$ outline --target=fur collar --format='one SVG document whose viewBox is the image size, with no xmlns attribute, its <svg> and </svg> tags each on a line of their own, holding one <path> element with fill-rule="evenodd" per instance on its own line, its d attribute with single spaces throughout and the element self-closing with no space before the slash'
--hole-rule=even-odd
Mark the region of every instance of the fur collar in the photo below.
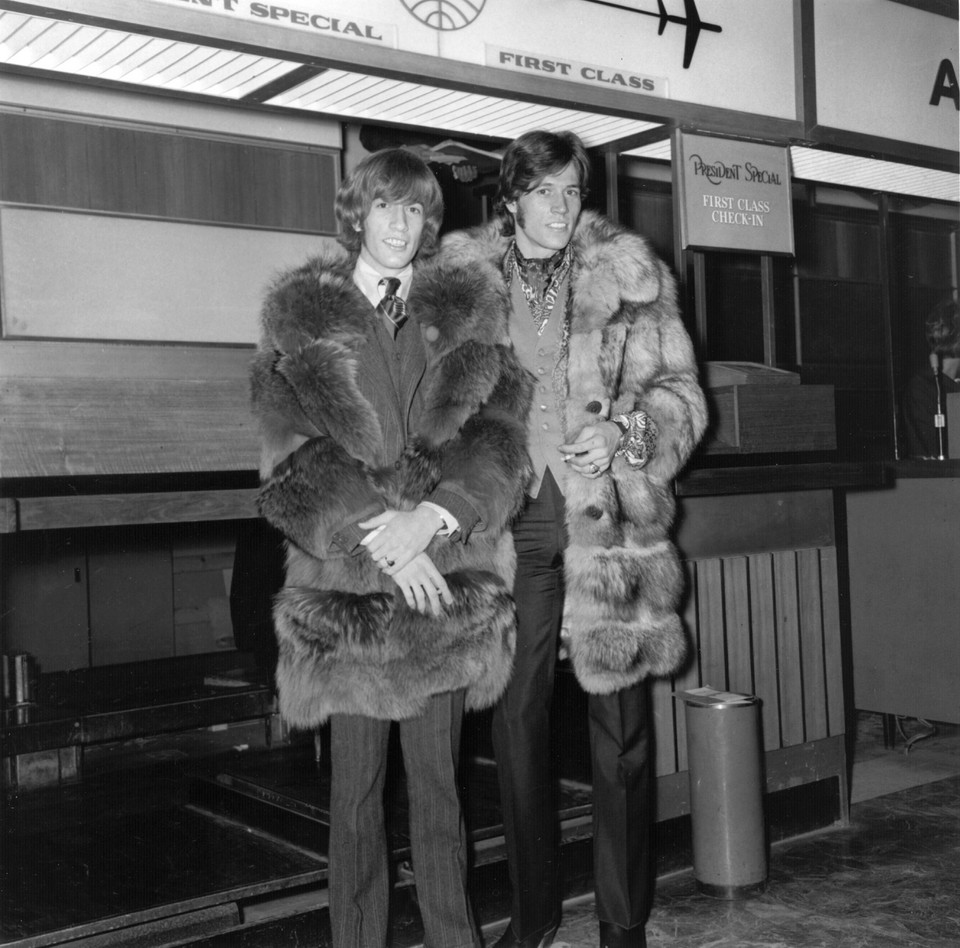
<svg viewBox="0 0 960 948">
<path fill-rule="evenodd" d="M 301 266 L 282 274 L 271 286 L 262 318 L 262 343 L 267 346 L 290 354 L 321 339 L 354 351 L 371 339 L 374 323 L 370 316 L 370 304 L 353 281 L 356 256 L 335 245 L 328 245 Z M 491 343 L 500 340 L 504 329 L 504 310 L 490 296 L 490 289 L 476 265 L 477 261 L 436 256 L 422 263 L 414 262 L 414 276 L 407 301 L 412 320 L 422 327 L 427 348 L 437 357 L 469 342 Z"/>
<path fill-rule="evenodd" d="M 306 263 L 280 276 L 270 289 L 263 309 L 261 349 L 274 354 L 274 365 L 296 393 L 297 405 L 313 425 L 307 436 L 323 431 L 331 435 L 354 457 L 371 464 L 382 441 L 373 406 L 361 395 L 356 381 L 360 350 L 371 340 L 375 325 L 369 302 L 352 280 L 355 257 L 338 247 L 327 247 Z M 484 265 L 464 266 L 435 257 L 416 268 L 407 302 L 412 326 L 420 328 L 426 352 L 426 367 L 422 387 L 425 409 L 418 433 L 426 444 L 437 445 L 454 437 L 468 418 L 490 399 L 505 369 L 500 345 L 506 334 L 510 299 L 501 279 L 490 280 Z"/>
<path fill-rule="evenodd" d="M 616 224 L 594 211 L 584 211 L 579 218 L 571 243 L 573 254 L 573 294 L 596 296 L 599 287 L 603 297 L 616 309 L 615 299 L 635 303 L 650 303 L 658 298 L 662 290 L 660 265 L 645 238 Z M 499 268 L 512 238 L 504 235 L 499 221 L 492 224 L 448 235 L 442 241 L 442 256 L 450 266 L 470 267 L 478 261 Z M 572 331 L 578 331 L 575 312 Z"/>
</svg>

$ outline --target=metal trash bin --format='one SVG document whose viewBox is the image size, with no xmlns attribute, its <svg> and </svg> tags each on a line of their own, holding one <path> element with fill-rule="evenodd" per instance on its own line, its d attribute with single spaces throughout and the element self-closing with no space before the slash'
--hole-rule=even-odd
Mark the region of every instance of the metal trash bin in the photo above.
<svg viewBox="0 0 960 948">
<path fill-rule="evenodd" d="M 762 744 L 760 736 L 760 703 L 757 697 L 717 691 L 707 687 L 676 694 L 684 702 L 687 739 L 694 874 L 698 891 L 713 897 L 730 900 L 743 898 L 765 891 L 768 873 L 767 848 L 763 802 Z"/>
</svg>

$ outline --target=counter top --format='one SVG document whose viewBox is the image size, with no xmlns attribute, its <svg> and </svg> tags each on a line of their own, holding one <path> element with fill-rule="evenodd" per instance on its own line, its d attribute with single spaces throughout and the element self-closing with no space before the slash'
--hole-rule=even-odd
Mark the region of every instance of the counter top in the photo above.
<svg viewBox="0 0 960 948">
<path fill-rule="evenodd" d="M 675 484 L 675 493 L 680 497 L 742 494 L 781 491 L 816 490 L 842 488 L 876 488 L 886 486 L 894 482 L 891 466 L 883 462 L 847 463 L 826 462 L 822 463 L 793 463 L 781 465 L 745 466 L 697 469 L 686 472 Z"/>
</svg>

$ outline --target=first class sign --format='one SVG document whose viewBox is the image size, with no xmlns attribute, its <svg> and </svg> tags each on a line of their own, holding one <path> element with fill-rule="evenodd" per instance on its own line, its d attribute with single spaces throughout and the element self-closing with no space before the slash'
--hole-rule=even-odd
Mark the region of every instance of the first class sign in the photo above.
<svg viewBox="0 0 960 948">
<path fill-rule="evenodd" d="M 680 133 L 677 154 L 678 183 L 681 200 L 681 242 L 683 247 L 793 254 L 794 249 L 789 161 L 786 148 L 739 141 Z"/>
<path fill-rule="evenodd" d="M 667 96 L 667 82 L 665 78 L 642 74 L 618 67 L 605 66 L 519 50 L 496 47 L 488 44 L 486 48 L 486 65 L 538 77 L 566 80 L 610 89 L 663 97 Z"/>
</svg>

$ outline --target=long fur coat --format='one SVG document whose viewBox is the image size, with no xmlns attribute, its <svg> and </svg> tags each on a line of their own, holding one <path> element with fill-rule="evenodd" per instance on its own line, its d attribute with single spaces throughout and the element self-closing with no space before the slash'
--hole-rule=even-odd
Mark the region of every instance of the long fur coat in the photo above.
<svg viewBox="0 0 960 948">
<path fill-rule="evenodd" d="M 261 342 L 252 369 L 252 397 L 262 436 L 260 512 L 288 537 L 286 585 L 276 598 L 274 616 L 280 651 L 277 675 L 280 713 L 294 726 L 314 727 L 333 713 L 354 713 L 391 720 L 418 714 L 431 694 L 465 687 L 468 708 L 492 704 L 507 684 L 515 645 L 515 614 L 510 594 L 515 566 L 509 523 L 521 505 L 529 472 L 525 428 L 533 386 L 504 340 L 509 302 L 485 265 L 465 267 L 436 260 L 417 267 L 407 305 L 413 317 L 403 332 L 420 331 L 426 348 L 426 366 L 420 384 L 423 409 L 400 457 L 391 457 L 381 418 L 356 378 L 366 345 L 375 345 L 373 309 L 352 281 L 355 258 L 335 247 L 278 278 L 268 292 L 261 316 Z M 427 551 L 451 588 L 456 602 L 439 617 L 410 610 L 393 581 L 384 577 L 365 553 L 347 555 L 333 539 L 344 524 L 386 509 L 411 509 L 445 483 L 472 502 L 482 518 L 470 535 L 435 537 Z"/>
<path fill-rule="evenodd" d="M 569 350 L 563 417 L 568 442 L 584 427 L 617 414 L 642 409 L 655 421 L 660 433 L 655 457 L 638 470 L 618 456 L 607 474 L 590 480 L 568 470 L 560 486 L 565 496 L 569 545 L 565 552 L 565 633 L 574 670 L 585 691 L 608 694 L 650 675 L 665 676 L 679 669 L 685 657 L 686 640 L 677 611 L 684 580 L 677 551 L 668 537 L 676 509 L 671 485 L 704 433 L 707 415 L 691 343 L 678 314 L 675 284 L 670 272 L 641 237 L 589 211 L 582 214 L 572 239 L 573 260 L 568 313 L 570 323 Z M 495 225 L 445 237 L 441 253 L 448 266 L 490 271 L 498 269 L 510 242 Z M 489 276 L 502 290 L 504 281 L 499 273 Z"/>
</svg>

